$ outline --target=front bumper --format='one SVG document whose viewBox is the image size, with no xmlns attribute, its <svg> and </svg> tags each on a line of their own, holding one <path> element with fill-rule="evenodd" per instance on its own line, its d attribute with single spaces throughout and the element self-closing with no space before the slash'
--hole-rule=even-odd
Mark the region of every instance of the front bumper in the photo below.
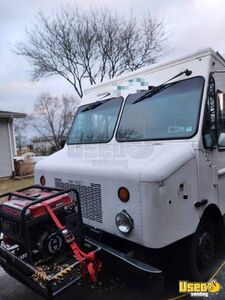
<svg viewBox="0 0 225 300">
<path fill-rule="evenodd" d="M 93 245 L 97 247 L 101 248 L 101 251 L 105 252 L 111 255 L 121 261 L 136 269 L 145 273 L 149 275 L 156 275 L 160 276 L 162 275 L 162 271 L 148 264 L 134 258 L 130 256 L 126 255 L 126 254 L 111 247 L 98 241 L 88 238 L 87 241 L 89 242 Z"/>
</svg>

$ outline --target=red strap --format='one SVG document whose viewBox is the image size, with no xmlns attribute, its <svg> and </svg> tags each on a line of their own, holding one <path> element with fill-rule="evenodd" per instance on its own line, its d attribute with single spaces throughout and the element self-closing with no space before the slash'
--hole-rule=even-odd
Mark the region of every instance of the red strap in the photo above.
<svg viewBox="0 0 225 300">
<path fill-rule="evenodd" d="M 66 227 L 62 225 L 57 217 L 54 212 L 48 204 L 44 203 L 41 204 L 46 208 L 46 209 L 49 214 L 56 225 L 58 229 L 59 228 L 60 230 L 64 230 L 65 228 Z"/>
<path fill-rule="evenodd" d="M 87 270 L 89 274 L 92 281 L 96 283 L 96 273 L 100 270 L 101 266 L 101 263 L 95 259 L 95 253 L 92 251 L 88 253 L 84 253 L 79 247 L 74 240 L 73 242 L 69 243 L 70 247 L 72 250 L 77 260 L 80 262 L 82 269 L 83 277 L 87 272 L 86 273 L 86 268 L 84 260 L 88 261 L 87 262 Z M 62 231 L 66 229 L 66 227 L 61 224 L 61 223 L 49 205 L 45 203 L 41 203 L 46 209 L 49 214 L 57 227 L 59 229 Z"/>
</svg>

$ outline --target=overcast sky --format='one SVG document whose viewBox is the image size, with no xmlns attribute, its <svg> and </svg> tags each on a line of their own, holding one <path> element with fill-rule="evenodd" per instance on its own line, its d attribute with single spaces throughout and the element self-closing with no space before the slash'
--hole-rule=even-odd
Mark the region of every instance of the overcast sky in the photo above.
<svg viewBox="0 0 225 300">
<path fill-rule="evenodd" d="M 62 79 L 57 77 L 45 78 L 37 82 L 30 81 L 30 65 L 23 57 L 19 57 L 11 51 L 16 42 L 23 40 L 25 35 L 25 27 L 29 28 L 35 20 L 37 13 L 41 11 L 48 15 L 65 4 L 76 5 L 86 8 L 90 6 L 98 7 L 107 5 L 117 10 L 123 14 L 128 14 L 132 8 L 133 14 L 139 18 L 149 9 L 152 15 L 164 19 L 169 37 L 169 41 L 170 47 L 174 49 L 172 55 L 175 55 L 205 47 L 210 46 L 221 53 L 225 53 L 225 0 L 122 0 L 47 0 L 0 0 L 0 106 L 0 110 L 8 110 L 29 113 L 32 109 L 34 101 L 39 94 L 43 92 L 49 92 L 54 95 L 67 94 L 74 94 L 73 88 Z"/>
</svg>

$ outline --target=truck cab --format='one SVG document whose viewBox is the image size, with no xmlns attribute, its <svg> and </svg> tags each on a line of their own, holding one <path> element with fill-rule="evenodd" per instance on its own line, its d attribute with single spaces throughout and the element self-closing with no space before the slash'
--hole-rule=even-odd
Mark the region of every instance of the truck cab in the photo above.
<svg viewBox="0 0 225 300">
<path fill-rule="evenodd" d="M 65 188 L 76 188 L 80 196 L 83 221 L 90 230 L 106 233 L 112 237 L 145 249 L 161 249 L 178 242 L 187 237 L 191 237 L 190 248 L 187 252 L 191 277 L 196 280 L 205 280 L 209 277 L 215 256 L 224 239 L 225 187 L 225 61 L 220 54 L 209 48 L 185 56 L 165 61 L 121 76 L 91 88 L 85 92 L 85 98 L 77 109 L 67 142 L 63 149 L 37 163 L 35 170 L 35 181 L 50 187 Z"/>
</svg>

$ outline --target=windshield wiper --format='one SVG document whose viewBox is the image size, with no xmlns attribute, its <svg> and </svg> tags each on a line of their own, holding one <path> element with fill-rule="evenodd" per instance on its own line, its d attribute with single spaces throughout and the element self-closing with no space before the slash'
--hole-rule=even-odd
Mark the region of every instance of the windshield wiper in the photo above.
<svg viewBox="0 0 225 300">
<path fill-rule="evenodd" d="M 97 101 L 93 103 L 92 103 L 89 105 L 83 110 L 82 111 L 82 112 L 86 112 L 87 111 L 92 110 L 103 104 L 107 101 L 111 99 L 106 99 L 108 100 L 101 101 Z"/>
<path fill-rule="evenodd" d="M 190 76 L 192 73 L 192 71 L 187 69 L 186 70 L 179 73 L 166 81 L 160 85 L 153 87 L 147 92 L 143 95 L 134 101 L 132 104 L 135 104 L 147 98 L 151 97 L 156 94 L 163 90 L 168 88 L 173 85 L 177 83 L 178 82 L 173 82 L 169 84 L 166 83 L 172 80 L 185 74 L 186 76 Z"/>
</svg>

